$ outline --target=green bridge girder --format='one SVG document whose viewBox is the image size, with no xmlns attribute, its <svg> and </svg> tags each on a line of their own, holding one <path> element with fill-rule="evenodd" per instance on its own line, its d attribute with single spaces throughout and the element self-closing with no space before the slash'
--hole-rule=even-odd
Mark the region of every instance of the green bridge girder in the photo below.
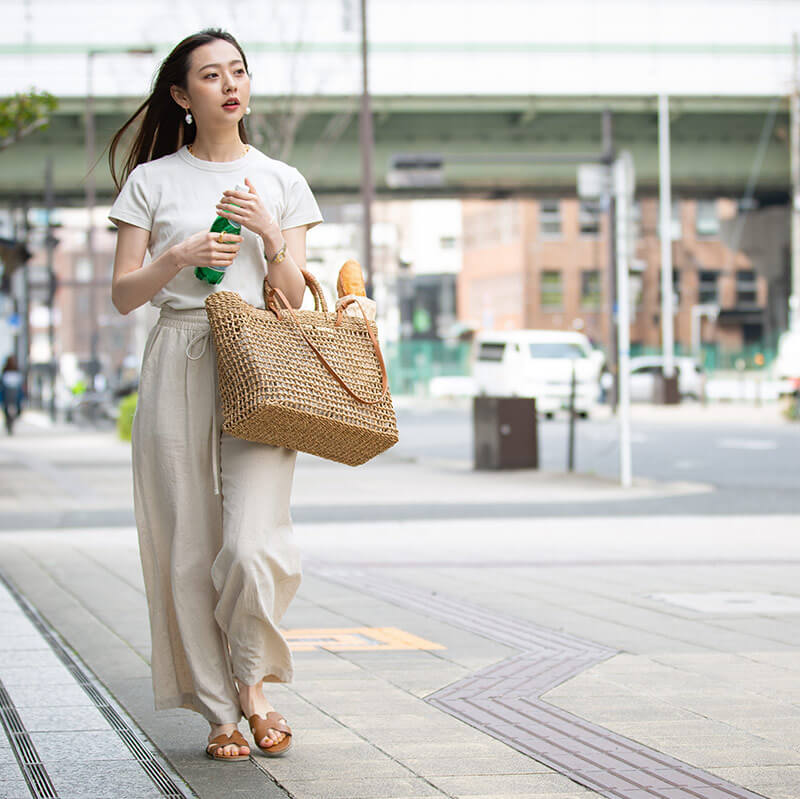
<svg viewBox="0 0 800 799">
<path fill-rule="evenodd" d="M 638 195 L 658 193 L 658 122 L 657 97 L 451 96 L 376 96 L 372 98 L 375 142 L 374 171 L 378 196 L 568 196 L 575 193 L 577 163 L 525 162 L 524 157 L 539 154 L 600 154 L 602 110 L 612 111 L 615 148 L 631 150 L 635 163 Z M 675 196 L 742 196 L 754 166 L 763 130 L 770 133 L 756 181 L 756 196 L 786 199 L 790 185 L 788 97 L 670 97 L 672 186 Z M 305 174 L 316 194 L 325 198 L 352 197 L 359 192 L 358 96 L 252 97 L 251 130 L 257 134 L 260 115 L 276 120 L 290 105 L 299 122 L 287 160 Z M 15 205 L 25 200 L 37 205 L 42 203 L 46 158 L 53 155 L 56 205 L 82 205 L 87 171 L 85 144 L 85 98 L 61 98 L 48 126 L 0 152 L 0 202 Z M 115 194 L 104 151 L 112 136 L 144 98 L 97 97 L 94 102 L 98 163 L 95 170 L 98 204 L 110 203 Z M 444 185 L 423 189 L 392 189 L 385 182 L 391 157 L 398 154 L 441 154 L 444 159 Z M 257 147 L 277 157 L 256 135 L 250 138 Z M 491 159 L 505 155 L 521 157 L 500 163 Z"/>
</svg>

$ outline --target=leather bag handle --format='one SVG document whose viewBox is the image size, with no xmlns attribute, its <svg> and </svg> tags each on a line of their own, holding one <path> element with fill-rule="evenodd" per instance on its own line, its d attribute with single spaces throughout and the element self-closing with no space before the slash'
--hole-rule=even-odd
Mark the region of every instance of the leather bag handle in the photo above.
<svg viewBox="0 0 800 799">
<path fill-rule="evenodd" d="M 300 270 L 303 276 L 307 286 L 311 292 L 314 299 L 314 311 L 328 312 L 327 304 L 320 284 L 314 275 L 308 270 L 301 268 Z M 265 302 L 265 307 L 274 309 L 278 306 L 274 301 L 274 297 L 276 290 L 271 287 L 266 276 L 263 283 L 263 294 Z M 285 305 L 289 307 L 288 302 L 283 298 Z"/>
<path fill-rule="evenodd" d="M 281 311 L 275 300 L 276 295 L 280 299 L 288 311 L 305 341 L 326 369 L 351 397 L 366 405 L 375 405 L 383 401 L 388 391 L 388 378 L 384 360 L 377 340 L 369 324 L 364 308 L 358 300 L 354 300 L 361 310 L 365 321 L 365 326 L 380 366 L 382 383 L 382 392 L 380 398 L 373 400 L 366 400 L 354 392 L 338 374 L 308 337 L 284 293 L 278 288 L 269 287 L 268 306 L 276 315 L 280 321 L 281 317 Z M 327 312 L 327 307 L 319 284 L 315 277 L 305 270 L 301 270 L 315 298 L 315 310 L 320 310 L 318 304 L 323 305 L 323 310 Z M 343 307 L 339 307 L 335 326 L 340 327 Z M 265 277 L 265 298 L 268 284 Z M 312 280 L 316 287 L 317 294 L 312 285 Z M 317 302 L 317 297 L 321 298 L 321 303 Z"/>
</svg>

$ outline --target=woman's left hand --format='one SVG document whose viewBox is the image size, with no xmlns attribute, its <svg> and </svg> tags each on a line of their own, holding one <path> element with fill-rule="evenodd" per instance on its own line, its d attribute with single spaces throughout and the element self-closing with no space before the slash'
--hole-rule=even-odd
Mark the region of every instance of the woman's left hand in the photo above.
<svg viewBox="0 0 800 799">
<path fill-rule="evenodd" d="M 249 229 L 263 238 L 270 236 L 276 226 L 275 220 L 267 210 L 261 198 L 249 179 L 245 177 L 245 183 L 249 189 L 249 193 L 233 190 L 226 190 L 216 208 L 218 214 Z"/>
</svg>

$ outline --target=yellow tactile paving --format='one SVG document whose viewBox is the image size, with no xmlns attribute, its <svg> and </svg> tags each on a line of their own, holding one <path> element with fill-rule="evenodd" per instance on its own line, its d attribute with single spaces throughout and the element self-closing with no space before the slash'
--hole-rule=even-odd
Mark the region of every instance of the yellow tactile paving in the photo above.
<svg viewBox="0 0 800 799">
<path fill-rule="evenodd" d="M 363 627 L 359 628 L 299 628 L 282 631 L 292 651 L 311 651 L 315 649 L 324 649 L 334 651 L 363 650 L 439 650 L 445 647 L 394 627 Z"/>
</svg>

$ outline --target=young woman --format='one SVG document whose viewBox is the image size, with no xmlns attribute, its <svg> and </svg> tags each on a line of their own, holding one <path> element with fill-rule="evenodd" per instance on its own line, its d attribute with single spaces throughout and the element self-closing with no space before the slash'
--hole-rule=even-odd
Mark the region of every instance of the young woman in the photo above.
<svg viewBox="0 0 800 799">
<path fill-rule="evenodd" d="M 145 345 L 132 436 L 134 502 L 151 629 L 153 685 L 156 709 L 186 707 L 203 715 L 211 725 L 207 755 L 221 761 L 247 760 L 251 750 L 236 726 L 244 713 L 259 748 L 268 755 L 284 754 L 291 744 L 291 728 L 263 695 L 263 682 L 291 682 L 294 673 L 291 651 L 278 626 L 302 579 L 300 552 L 293 538 L 289 506 L 296 452 L 233 438 L 220 431 L 221 413 L 212 340 L 203 304 L 208 293 L 230 289 L 262 309 L 264 275 L 297 307 L 303 299 L 306 231 L 323 220 L 305 178 L 294 168 L 248 145 L 244 117 L 249 112 L 250 78 L 245 55 L 233 35 L 211 28 L 181 41 L 162 63 L 149 97 L 113 138 L 108 158 L 119 193 L 108 216 L 119 227 L 112 282 L 112 303 L 124 315 L 148 301 L 162 309 Z M 114 155 L 124 131 L 144 113 L 118 181 Z M 218 214 L 241 224 L 240 235 L 209 233 L 209 227 Z M 214 286 L 194 277 L 195 266 L 224 269 L 224 280 Z M 247 185 L 248 192 L 233 191 L 236 184 Z"/>
</svg>

